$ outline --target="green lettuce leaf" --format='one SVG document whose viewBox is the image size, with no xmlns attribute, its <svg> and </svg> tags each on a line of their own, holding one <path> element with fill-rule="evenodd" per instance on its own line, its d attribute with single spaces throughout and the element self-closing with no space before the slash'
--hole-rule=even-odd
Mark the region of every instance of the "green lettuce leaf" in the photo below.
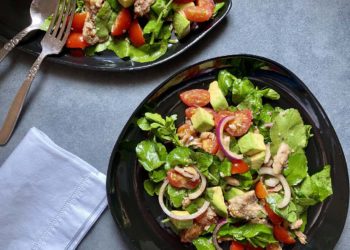
<svg viewBox="0 0 350 250">
<path fill-rule="evenodd" d="M 231 88 L 233 84 L 233 83 L 237 78 L 230 73 L 226 70 L 220 70 L 218 76 L 218 83 L 219 87 L 225 96 L 229 93 L 229 91 Z"/>
<path fill-rule="evenodd" d="M 128 40 L 124 39 L 125 40 L 114 40 L 109 44 L 108 49 L 114 52 L 117 56 L 121 58 L 125 58 L 129 57 L 133 61 L 142 63 L 147 62 L 153 61 L 159 58 L 166 53 L 168 46 L 167 41 L 163 41 L 152 44 L 146 44 L 138 48 L 134 47 Z M 162 29 L 161 33 L 164 30 Z"/>
<path fill-rule="evenodd" d="M 197 164 L 197 168 L 202 172 L 204 172 L 208 170 L 208 169 L 212 164 L 214 159 L 213 155 L 209 154 L 210 153 L 200 152 L 194 152 L 193 154 L 193 158 Z"/>
<path fill-rule="evenodd" d="M 158 183 L 164 180 L 166 176 L 167 173 L 165 169 L 163 168 L 159 169 L 157 169 L 150 172 L 149 173 L 150 180 L 151 180 L 156 183 Z"/>
<path fill-rule="evenodd" d="M 220 9 L 224 7 L 225 6 L 225 2 L 220 2 L 222 3 L 216 3 L 215 5 L 213 17 L 215 17 Z"/>
<path fill-rule="evenodd" d="M 105 1 L 100 9 L 97 14 L 95 23 L 96 27 L 96 34 L 99 38 L 103 40 L 107 40 L 108 39 L 111 28 L 112 22 L 113 24 L 116 17 L 116 15 L 113 11 L 108 1 Z"/>
<path fill-rule="evenodd" d="M 231 89 L 232 93 L 232 101 L 237 104 L 243 102 L 245 99 L 245 104 L 240 104 L 248 107 L 253 105 L 249 105 L 249 101 L 252 97 L 246 100 L 246 97 L 249 97 L 247 96 L 254 93 L 258 93 L 255 88 L 255 87 L 251 81 L 247 78 L 239 79 L 237 78 L 233 81 Z M 261 97 L 262 96 L 259 92 L 259 96 Z"/>
<path fill-rule="evenodd" d="M 136 148 L 136 153 L 139 161 L 146 171 L 152 171 L 162 166 L 165 162 L 167 156 L 167 152 L 165 147 L 163 144 L 148 140 L 144 140 L 139 143 Z"/>
<path fill-rule="evenodd" d="M 289 184 L 289 185 L 293 186 L 297 185 L 302 182 L 302 181 L 307 175 L 308 168 L 307 165 L 307 159 L 305 154 L 303 150 L 298 150 L 300 151 L 291 154 L 288 159 L 288 164 L 287 168 L 284 169 L 283 173 L 287 180 Z"/>
<path fill-rule="evenodd" d="M 297 196 L 297 202 L 307 204 L 313 205 L 324 200 L 333 193 L 332 188 L 332 183 L 330 173 L 330 165 L 326 165 L 321 171 L 305 178 L 300 187 L 295 189 L 295 192 Z"/>
<path fill-rule="evenodd" d="M 218 231 L 218 236 L 223 237 L 232 237 L 238 241 L 247 241 L 255 247 L 265 247 L 269 244 L 277 242 L 274 237 L 272 228 L 266 225 L 262 224 L 245 224 L 239 227 L 226 224 Z"/>
<path fill-rule="evenodd" d="M 291 108 L 281 112 L 274 118 L 273 122 L 274 124 L 270 130 L 270 137 L 272 142 L 271 147 L 271 151 L 272 155 L 275 155 L 281 143 L 285 141 L 293 151 L 297 151 L 306 147 L 308 142 L 309 126 L 305 126 L 298 110 Z"/>
<path fill-rule="evenodd" d="M 211 238 L 202 237 L 198 237 L 198 238 L 192 241 L 197 250 L 214 250 L 216 249 L 215 246 L 214 246 Z"/>
</svg>

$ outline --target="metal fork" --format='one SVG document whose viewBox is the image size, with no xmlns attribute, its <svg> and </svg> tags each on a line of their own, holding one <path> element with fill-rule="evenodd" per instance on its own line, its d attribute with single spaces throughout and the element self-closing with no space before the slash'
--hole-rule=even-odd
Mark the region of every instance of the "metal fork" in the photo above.
<svg viewBox="0 0 350 250">
<path fill-rule="evenodd" d="M 71 29 L 72 22 L 75 9 L 75 0 L 59 0 L 53 17 L 48 30 L 43 38 L 41 42 L 42 52 L 32 66 L 26 78 L 17 93 L 10 107 L 0 132 L 0 145 L 5 145 L 11 136 L 20 114 L 28 92 L 42 62 L 46 56 L 60 53 L 65 44 Z"/>
</svg>

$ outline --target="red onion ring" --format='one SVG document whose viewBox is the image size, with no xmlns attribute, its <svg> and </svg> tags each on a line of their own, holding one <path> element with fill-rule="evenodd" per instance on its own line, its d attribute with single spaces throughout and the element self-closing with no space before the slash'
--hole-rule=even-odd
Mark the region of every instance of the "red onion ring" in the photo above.
<svg viewBox="0 0 350 250">
<path fill-rule="evenodd" d="M 261 167 L 259 171 L 259 175 L 270 175 L 275 177 L 278 178 L 283 187 L 284 191 L 284 197 L 282 201 L 278 204 L 277 205 L 278 208 L 282 208 L 286 207 L 289 203 L 291 199 L 291 191 L 288 183 L 284 176 L 281 174 L 275 174 L 272 168 L 265 167 Z"/>
<path fill-rule="evenodd" d="M 188 197 L 191 200 L 193 200 L 197 198 L 204 192 L 206 187 L 207 181 L 204 175 L 196 168 L 195 169 L 200 176 L 201 180 L 201 183 L 199 189 L 194 192 L 189 194 Z"/>
<path fill-rule="evenodd" d="M 167 179 L 165 179 L 160 189 L 158 199 L 160 205 L 164 213 L 170 217 L 176 220 L 191 220 L 196 218 L 204 213 L 208 208 L 210 204 L 208 201 L 205 201 L 202 207 L 195 213 L 187 215 L 181 215 L 183 216 L 173 214 L 172 212 L 168 210 L 164 203 L 163 197 L 164 199 L 164 193 L 166 188 L 169 183 Z"/>
<path fill-rule="evenodd" d="M 233 152 L 228 149 L 230 148 L 227 148 L 223 140 L 223 137 L 224 129 L 228 122 L 229 122 L 234 119 L 235 119 L 235 116 L 228 116 L 222 119 L 221 119 L 217 127 L 216 128 L 216 136 L 221 149 L 225 155 L 229 160 L 239 160 L 243 159 L 243 155 L 241 153 L 240 155 Z"/>
<path fill-rule="evenodd" d="M 214 245 L 216 249 L 217 250 L 222 250 L 222 249 L 219 245 L 217 241 L 217 234 L 221 227 L 227 223 L 227 221 L 228 220 L 224 219 L 220 221 L 216 226 L 213 232 L 212 240 Z"/>
</svg>

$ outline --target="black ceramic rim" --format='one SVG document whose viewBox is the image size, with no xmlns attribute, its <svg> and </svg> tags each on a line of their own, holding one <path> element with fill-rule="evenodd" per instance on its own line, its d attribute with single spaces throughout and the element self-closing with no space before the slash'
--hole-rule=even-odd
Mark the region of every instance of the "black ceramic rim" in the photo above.
<svg viewBox="0 0 350 250">
<path fill-rule="evenodd" d="M 107 175 L 106 189 L 109 207 L 114 220 L 120 231 L 126 244 L 130 247 L 135 248 L 135 244 L 130 240 L 128 234 L 124 232 L 123 224 L 119 221 L 115 203 L 120 207 L 120 205 L 114 198 L 115 185 L 112 181 L 116 169 L 113 167 L 115 158 L 118 150 L 127 131 L 135 116 L 146 103 L 153 96 L 170 81 L 183 72 L 200 65 L 204 65 L 216 61 L 238 58 L 253 59 L 266 62 L 279 68 L 286 72 L 290 77 L 300 85 L 307 94 L 310 101 L 317 107 L 317 111 L 322 117 L 324 122 L 327 123 L 328 135 L 332 142 L 331 146 L 334 153 L 335 158 L 333 158 L 335 164 L 331 169 L 332 181 L 334 194 L 320 205 L 327 213 L 317 214 L 317 221 L 311 221 L 311 229 L 306 232 L 311 238 L 315 233 L 323 235 L 320 245 L 324 249 L 333 249 L 337 242 L 343 230 L 347 215 L 349 200 L 349 181 L 347 167 L 345 157 L 338 138 L 333 127 L 330 122 L 325 112 L 315 97 L 302 81 L 293 73 L 285 67 L 273 60 L 258 56 L 246 54 L 240 54 L 238 55 L 231 55 L 214 58 L 203 61 L 187 67 L 174 74 L 152 91 L 133 112 L 120 134 L 112 152 L 109 164 Z M 299 243 L 287 249 L 317 249 L 313 245 L 302 245 Z M 344 204 L 341 206 L 331 206 L 337 195 L 337 203 Z M 335 178 L 337 176 L 342 179 L 340 181 Z"/>
<path fill-rule="evenodd" d="M 61 64 L 63 65 L 75 67 L 83 69 L 103 71 L 110 71 L 121 72 L 128 71 L 143 70 L 148 68 L 153 67 L 166 62 L 176 57 L 181 54 L 187 50 L 203 38 L 220 23 L 226 17 L 230 10 L 232 6 L 232 0 L 226 0 L 226 4 L 219 14 L 211 21 L 207 24 L 205 24 L 209 27 L 202 31 L 198 34 L 192 36 L 195 38 L 191 41 L 186 41 L 186 39 L 190 39 L 191 35 L 185 39 L 184 46 L 173 53 L 169 55 L 165 54 L 158 59 L 152 62 L 142 63 L 132 62 L 133 65 L 125 67 L 112 67 L 112 64 L 104 65 L 97 65 L 85 64 L 74 62 L 74 58 L 70 56 L 65 54 L 56 56 L 51 56 L 46 58 L 48 61 Z M 25 45 L 21 45 L 15 48 L 28 53 L 37 56 L 40 54 L 40 51 L 35 51 L 29 48 Z M 7 38 L 0 34 L 0 41 L 4 42 L 8 42 Z M 123 60 L 119 58 L 115 55 L 118 60 Z"/>
</svg>

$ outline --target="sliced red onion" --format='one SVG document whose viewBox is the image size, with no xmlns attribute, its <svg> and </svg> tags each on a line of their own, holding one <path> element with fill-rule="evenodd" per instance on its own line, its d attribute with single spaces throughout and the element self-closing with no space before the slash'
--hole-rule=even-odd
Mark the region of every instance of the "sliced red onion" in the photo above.
<svg viewBox="0 0 350 250">
<path fill-rule="evenodd" d="M 219 222 L 216 226 L 213 232 L 212 240 L 216 250 L 222 250 L 222 249 L 218 243 L 217 238 L 217 234 L 221 227 L 227 223 L 227 221 L 228 220 L 224 219 L 220 221 Z"/>
<path fill-rule="evenodd" d="M 229 150 L 229 145 L 227 146 L 224 141 L 223 136 L 224 133 L 224 129 L 228 122 L 236 118 L 233 116 L 228 116 L 222 119 L 221 119 L 217 127 L 216 128 L 216 133 L 217 139 L 221 149 L 225 155 L 229 160 L 238 160 L 243 159 L 243 155 L 241 154 L 237 154 Z"/>
<path fill-rule="evenodd" d="M 189 194 L 188 197 L 191 200 L 193 200 L 197 198 L 204 192 L 206 187 L 207 181 L 204 175 L 196 168 L 195 168 L 199 175 L 200 175 L 201 181 L 200 187 L 194 192 Z"/>
<path fill-rule="evenodd" d="M 160 205 L 164 213 L 170 217 L 176 220 L 191 220 L 196 218 L 204 213 L 208 208 L 210 204 L 208 201 L 205 201 L 202 207 L 195 213 L 187 215 L 176 215 L 174 214 L 170 211 L 168 209 L 165 205 L 164 202 L 164 196 L 165 190 L 167 186 L 169 183 L 167 179 L 165 179 L 160 189 L 158 199 Z"/>
<path fill-rule="evenodd" d="M 284 190 L 284 197 L 282 201 L 278 204 L 277 205 L 278 208 L 282 208 L 286 207 L 289 203 L 291 199 L 291 191 L 288 183 L 284 176 L 281 174 L 275 174 L 272 168 L 265 167 L 261 167 L 259 171 L 259 175 L 270 175 L 275 177 L 278 178 L 282 185 Z"/>
<path fill-rule="evenodd" d="M 269 178 L 264 181 L 265 185 L 267 185 L 269 187 L 274 187 L 278 185 L 280 181 L 279 180 L 278 178 L 272 177 L 270 178 Z"/>
</svg>

